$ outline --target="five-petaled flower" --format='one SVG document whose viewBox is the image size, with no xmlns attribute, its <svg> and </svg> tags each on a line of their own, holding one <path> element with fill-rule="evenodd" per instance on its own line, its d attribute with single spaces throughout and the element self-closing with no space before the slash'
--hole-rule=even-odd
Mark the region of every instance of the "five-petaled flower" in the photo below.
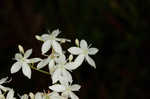
<svg viewBox="0 0 150 99">
<path fill-rule="evenodd" d="M 81 40 L 80 43 L 80 47 L 72 47 L 68 49 L 69 52 L 74 55 L 78 55 L 74 62 L 75 62 L 77 66 L 80 66 L 84 60 L 85 58 L 89 64 L 95 68 L 96 68 L 96 66 L 94 60 L 88 55 L 95 55 L 98 51 L 98 49 L 96 48 L 89 48 L 90 46 L 88 48 L 87 42 L 85 40 Z"/>
<path fill-rule="evenodd" d="M 42 54 L 44 54 L 49 51 L 51 47 L 57 52 L 57 53 L 62 54 L 62 48 L 60 44 L 59 45 L 58 40 L 60 42 L 71 41 L 66 39 L 61 38 L 57 38 L 57 37 L 60 33 L 59 29 L 56 30 L 52 31 L 52 33 L 50 34 L 44 34 L 41 36 L 37 36 L 35 37 L 39 40 L 44 41 L 44 42 L 41 49 L 42 50 Z M 48 32 L 50 33 L 49 30 Z"/>
<path fill-rule="evenodd" d="M 22 67 L 23 74 L 30 79 L 31 79 L 31 70 L 30 65 L 31 63 L 35 63 L 41 60 L 40 58 L 34 58 L 28 59 L 32 53 L 32 49 L 28 49 L 24 54 L 19 48 L 20 53 L 16 53 L 15 56 L 15 60 L 18 61 L 14 63 L 11 68 L 11 73 L 15 73 L 18 72 Z M 22 46 L 21 48 L 23 48 Z"/>
</svg>

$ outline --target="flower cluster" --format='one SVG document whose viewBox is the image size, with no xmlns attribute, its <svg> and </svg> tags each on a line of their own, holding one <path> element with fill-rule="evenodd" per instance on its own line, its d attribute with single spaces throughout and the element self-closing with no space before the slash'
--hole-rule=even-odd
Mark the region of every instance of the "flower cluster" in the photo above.
<svg viewBox="0 0 150 99">
<path fill-rule="evenodd" d="M 18 46 L 19 50 L 19 53 L 16 53 L 14 59 L 17 61 L 12 65 L 11 70 L 10 70 L 12 74 L 17 72 L 22 69 L 23 75 L 30 79 L 32 78 L 32 70 L 30 69 L 33 69 L 46 74 L 49 74 L 52 80 L 52 85 L 49 86 L 50 93 L 42 92 L 38 92 L 34 94 L 33 93 L 25 94 L 21 96 L 20 97 L 19 95 L 20 99 L 66 99 L 78 99 L 78 96 L 73 92 L 75 91 L 79 91 L 79 90 L 81 86 L 78 84 L 73 84 L 73 79 L 71 73 L 74 70 L 81 66 L 85 59 L 88 63 L 88 64 L 95 68 L 96 68 L 95 62 L 94 61 L 90 56 L 90 55 L 94 55 L 98 52 L 98 48 L 91 48 L 84 39 L 80 41 L 77 38 L 75 41 L 76 46 L 71 47 L 66 51 L 64 51 L 61 45 L 62 43 L 71 42 L 71 40 L 63 38 L 59 38 L 58 35 L 61 33 L 58 29 L 51 32 L 48 31 L 48 34 L 44 34 L 40 36 L 36 35 L 36 39 L 43 42 L 41 49 L 41 54 L 47 58 L 42 59 L 40 58 L 28 58 L 30 57 L 32 53 L 32 49 L 28 49 L 27 51 L 24 51 L 24 48 L 20 45 Z M 8 78 L 4 78 L 0 80 L 0 99 L 15 99 L 14 96 L 14 90 L 11 88 L 5 87 L 1 85 L 6 82 Z M 48 66 L 48 71 L 44 71 L 43 68 L 45 67 Z M 67 52 L 71 54 L 67 57 L 66 52 L 67 54 Z"/>
</svg>

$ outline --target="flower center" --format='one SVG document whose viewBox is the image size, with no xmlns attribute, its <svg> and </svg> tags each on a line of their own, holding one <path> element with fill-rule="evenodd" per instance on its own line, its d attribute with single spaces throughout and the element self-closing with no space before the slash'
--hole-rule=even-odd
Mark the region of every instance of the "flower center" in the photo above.
<svg viewBox="0 0 150 99">
<path fill-rule="evenodd" d="M 88 53 L 88 49 L 84 49 L 83 52 L 84 55 L 87 55 Z"/>
</svg>

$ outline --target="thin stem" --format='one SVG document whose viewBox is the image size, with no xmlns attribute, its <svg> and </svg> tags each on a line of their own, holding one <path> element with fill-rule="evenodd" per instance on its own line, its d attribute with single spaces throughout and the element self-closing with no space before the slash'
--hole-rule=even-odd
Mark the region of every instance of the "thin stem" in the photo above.
<svg viewBox="0 0 150 99">
<path fill-rule="evenodd" d="M 35 66 L 30 66 L 31 68 L 35 70 L 45 74 L 50 75 L 50 73 L 43 70 L 40 70 L 34 67 Z"/>
</svg>

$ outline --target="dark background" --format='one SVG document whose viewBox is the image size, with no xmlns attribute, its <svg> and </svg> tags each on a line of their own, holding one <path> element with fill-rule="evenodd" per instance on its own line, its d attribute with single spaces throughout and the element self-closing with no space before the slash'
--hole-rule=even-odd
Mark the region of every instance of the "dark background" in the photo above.
<svg viewBox="0 0 150 99">
<path fill-rule="evenodd" d="M 23 76 L 22 71 L 19 72 L 13 75 L 10 74 L 10 68 L 14 62 L 12 59 L 17 51 L 18 51 L 17 46 L 19 44 L 23 45 L 25 49 L 33 48 L 33 53 L 32 57 L 40 56 L 41 50 L 40 52 L 41 43 L 35 39 L 34 35 L 45 33 L 49 29 L 51 30 L 59 28 L 62 32 L 62 36 L 73 40 L 76 38 L 82 39 L 86 39 L 89 44 L 92 43 L 92 46 L 100 49 L 99 53 L 91 58 L 95 60 L 97 67 L 96 71 L 85 62 L 82 66 L 72 73 L 76 83 L 78 83 L 82 85 L 80 92 L 77 92 L 81 99 L 150 99 L 150 92 L 149 88 L 150 80 L 149 74 L 150 66 L 150 41 L 149 37 L 150 9 L 150 0 L 0 0 L 0 78 L 7 76 L 12 77 L 12 82 L 7 85 L 14 88 L 17 92 L 21 94 L 26 93 L 30 91 L 34 92 L 43 90 L 43 89 L 47 90 L 48 86 L 51 82 L 49 77 L 40 73 L 33 71 L 32 76 L 32 80 L 28 80 L 27 78 Z"/>
</svg>

